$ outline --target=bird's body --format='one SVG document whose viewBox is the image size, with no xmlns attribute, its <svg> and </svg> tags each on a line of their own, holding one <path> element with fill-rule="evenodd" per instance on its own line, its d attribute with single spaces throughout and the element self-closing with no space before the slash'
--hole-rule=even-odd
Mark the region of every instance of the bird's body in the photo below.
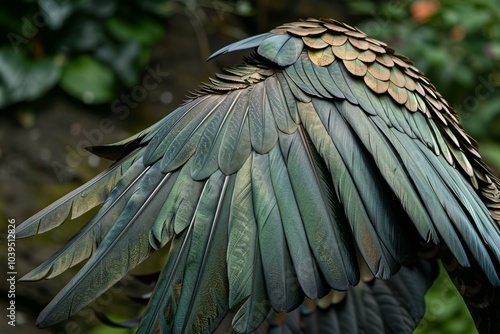
<svg viewBox="0 0 500 334">
<path fill-rule="evenodd" d="M 256 52 L 243 65 L 226 69 L 183 105 L 162 120 L 132 138 L 112 145 L 92 148 L 94 153 L 117 161 L 110 168 L 86 184 L 18 226 L 18 238 L 45 232 L 104 203 L 96 215 L 58 252 L 23 279 L 34 280 L 53 277 L 90 256 L 87 263 L 40 315 L 39 326 L 48 326 L 68 318 L 109 288 L 158 248 L 169 247 L 169 256 L 139 327 L 139 333 L 195 332 L 206 333 L 231 327 L 238 332 L 277 330 L 347 333 L 366 330 L 382 332 L 410 333 L 424 314 L 423 297 L 436 275 L 436 257 L 422 259 L 422 250 L 438 250 L 465 299 L 481 333 L 500 332 L 500 278 L 500 181 L 480 158 L 475 141 L 466 134 L 455 112 L 410 60 L 351 26 L 332 20 L 309 20 L 284 25 L 267 33 L 232 44 L 213 55 L 256 47 Z"/>
</svg>

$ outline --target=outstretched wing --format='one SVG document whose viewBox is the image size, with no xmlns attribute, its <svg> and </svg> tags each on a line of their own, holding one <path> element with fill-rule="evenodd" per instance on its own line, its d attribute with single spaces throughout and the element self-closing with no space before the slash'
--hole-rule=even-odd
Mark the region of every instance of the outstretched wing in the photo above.
<svg viewBox="0 0 500 334">
<path fill-rule="evenodd" d="M 302 304 L 305 297 L 317 300 L 333 290 L 346 290 L 360 282 L 360 267 L 366 266 L 376 278 L 388 279 L 416 259 L 419 241 L 446 245 L 461 267 L 475 263 L 492 285 L 499 286 L 500 226 L 499 181 L 483 163 L 472 139 L 465 133 L 455 112 L 411 62 L 358 30 L 332 20 L 311 20 L 285 25 L 273 31 L 226 47 L 218 53 L 256 47 L 257 52 L 245 65 L 228 69 L 203 87 L 196 96 L 142 134 L 116 146 L 118 154 L 108 147 L 95 152 L 119 159 L 108 172 L 18 226 L 18 238 L 44 232 L 104 202 L 100 210 L 61 250 L 23 279 L 30 280 L 52 277 L 90 256 L 87 263 L 40 315 L 39 326 L 48 326 L 68 318 L 106 290 L 159 247 L 169 247 L 169 255 L 138 332 L 210 332 L 216 329 L 229 311 L 235 312 L 231 325 L 239 332 L 255 331 L 271 310 L 291 312 Z"/>
</svg>

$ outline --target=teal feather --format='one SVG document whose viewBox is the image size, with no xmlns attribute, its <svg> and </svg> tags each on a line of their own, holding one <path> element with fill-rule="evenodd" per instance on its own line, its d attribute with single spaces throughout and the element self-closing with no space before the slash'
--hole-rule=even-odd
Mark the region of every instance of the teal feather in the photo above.
<svg viewBox="0 0 500 334">
<path fill-rule="evenodd" d="M 194 154 L 203 132 L 212 115 L 217 112 L 217 108 L 221 105 L 224 99 L 219 96 L 215 96 L 202 102 L 198 105 L 198 109 L 193 110 L 180 119 L 176 125 L 166 134 L 158 148 L 158 153 L 153 154 L 156 156 L 162 156 L 160 168 L 164 172 L 170 172 L 184 165 L 189 158 Z"/>
<path fill-rule="evenodd" d="M 397 200 L 393 195 L 382 176 L 372 162 L 367 151 L 363 149 L 356 136 L 345 121 L 340 115 L 338 109 L 333 107 L 322 100 L 313 99 L 314 108 L 320 116 L 321 120 L 328 130 L 328 134 L 339 153 L 344 164 L 352 178 L 361 198 L 359 202 L 367 212 L 369 219 L 362 219 L 359 224 L 371 222 L 375 231 L 375 239 L 381 243 L 381 249 L 385 249 L 384 253 L 389 251 L 390 255 L 400 263 L 407 263 L 415 256 L 410 243 L 412 230 L 409 224 L 401 223 L 408 220 L 406 214 L 401 207 L 393 205 Z M 424 211 L 420 211 L 417 219 L 428 227 L 421 233 L 426 236 L 430 234 L 436 235 L 429 217 Z M 329 157 L 326 153 L 323 160 L 328 161 Z M 346 210 L 346 214 L 355 210 Z M 371 251 L 373 244 L 367 247 Z M 351 224 L 358 224 L 354 219 Z M 363 239 L 368 238 L 364 234 Z"/>
<path fill-rule="evenodd" d="M 249 108 L 248 104 L 249 98 L 249 91 L 244 91 L 237 99 L 233 112 L 228 116 L 227 125 L 222 140 L 218 157 L 218 164 L 221 171 L 226 175 L 232 174 L 239 170 L 244 163 L 251 154 L 250 129 L 248 117 Z"/>
<path fill-rule="evenodd" d="M 156 284 L 147 308 L 141 320 L 137 333 L 140 334 L 149 334 L 158 329 L 163 333 L 169 333 L 176 313 L 183 285 L 183 279 L 187 256 L 187 250 L 191 242 L 192 230 L 193 224 L 190 224 L 189 228 L 184 230 L 174 238 L 171 244 L 166 264 L 162 271 Z"/>
<path fill-rule="evenodd" d="M 286 68 L 285 67 L 285 72 L 300 89 L 307 94 L 310 95 L 319 97 L 321 95 L 316 90 L 307 77 L 301 65 L 301 61 L 302 57 L 300 57 L 298 62 Z"/>
<path fill-rule="evenodd" d="M 223 103 L 215 111 L 206 125 L 197 146 L 196 151 L 192 158 L 194 160 L 191 166 L 191 177 L 196 180 L 201 180 L 206 178 L 213 174 L 218 168 L 218 158 L 220 147 L 225 129 L 226 129 L 228 116 L 233 112 L 243 91 L 238 91 L 232 92 L 225 96 Z"/>
<path fill-rule="evenodd" d="M 297 124 L 300 122 L 299 116 L 298 115 L 297 102 L 285 77 L 282 73 L 277 73 L 276 76 L 279 82 L 279 85 L 284 95 L 286 105 L 288 109 L 289 114 L 293 121 Z"/>
<path fill-rule="evenodd" d="M 162 121 L 160 121 L 143 130 L 132 136 L 126 139 L 113 143 L 104 145 L 100 145 L 85 147 L 85 149 L 94 154 L 100 157 L 110 160 L 116 161 L 127 155 L 132 151 L 137 148 L 146 144 L 148 142 L 143 140 L 152 132 L 156 132 L 158 128 Z"/>
<path fill-rule="evenodd" d="M 290 134 L 296 131 L 297 127 L 296 122 L 292 119 L 287 107 L 288 105 L 285 100 L 284 94 L 279 84 L 278 80 L 274 77 L 271 77 L 266 80 L 265 84 L 266 90 L 266 94 L 269 101 L 270 108 L 274 117 L 274 122 L 279 130 L 285 133 Z"/>
<path fill-rule="evenodd" d="M 455 227 L 459 232 L 480 266 L 491 282 L 495 282 L 495 284 L 500 284 L 500 281 L 488 251 L 485 246 L 485 243 L 492 250 L 493 254 L 498 254 L 495 259 L 500 260 L 500 245 L 495 238 L 500 234 L 500 228 L 492 219 L 489 213 L 470 185 L 465 183 L 463 177 L 458 170 L 453 168 L 442 158 L 440 159 L 420 145 L 416 143 L 426 160 L 434 169 L 439 178 L 437 181 L 442 183 L 442 188 L 453 194 L 449 199 L 453 201 L 454 205 L 457 209 L 453 210 L 452 215 L 458 217 L 454 219 Z M 462 211 L 466 215 L 456 216 L 456 214 Z M 477 234 L 482 237 L 480 239 Z"/>
<path fill-rule="evenodd" d="M 163 157 L 167 148 L 171 143 L 165 139 L 175 128 L 175 134 L 179 133 L 185 125 L 189 124 L 192 118 L 197 115 L 191 111 L 199 109 L 207 112 L 207 108 L 200 108 L 200 107 L 218 98 L 207 95 L 188 102 L 181 106 L 165 117 L 165 120 L 160 121 L 161 125 L 158 129 L 154 136 L 151 137 L 143 158 L 145 164 L 148 165 L 152 164 Z"/>
<path fill-rule="evenodd" d="M 458 237 L 453 225 L 463 221 L 467 220 L 451 194 L 446 190 L 446 186 L 431 187 L 431 184 L 435 185 L 442 184 L 438 177 L 430 170 L 424 170 L 430 166 L 423 164 L 422 156 L 410 148 L 416 145 L 415 142 L 399 132 L 390 130 L 385 124 L 374 118 L 373 120 L 378 127 L 388 138 L 401 158 L 402 163 L 411 178 L 416 185 L 421 198 L 429 209 L 428 211 L 432 218 L 436 229 L 438 230 L 442 238 L 463 266 L 468 266 L 469 262 L 461 241 Z M 434 216 L 438 214 L 440 215 L 439 220 Z M 398 140 L 390 134 L 397 136 Z"/>
<path fill-rule="evenodd" d="M 264 83 L 258 83 L 253 88 L 250 94 L 249 109 L 248 113 L 251 141 L 253 150 L 261 154 L 265 154 L 276 145 L 278 138 L 278 134 L 271 110 L 270 104 L 266 94 L 266 88 Z"/>
<path fill-rule="evenodd" d="M 224 201 L 230 202 L 232 189 L 227 190 L 229 177 L 226 177 L 219 170 L 208 179 L 194 217 L 192 236 L 193 241 L 189 248 L 180 297 L 171 333 L 202 332 L 212 332 L 217 326 L 229 309 L 228 302 L 228 284 L 226 267 L 227 237 L 227 220 L 229 216 L 229 206 Z M 199 314 L 204 314 L 202 318 Z"/>
<path fill-rule="evenodd" d="M 326 67 L 320 66 L 313 66 L 313 69 L 317 78 L 321 84 L 325 87 L 330 94 L 337 98 L 341 99 L 345 99 L 345 97 L 341 90 L 337 85 L 335 82 L 334 77 L 332 77 L 330 73 Z"/>
<path fill-rule="evenodd" d="M 345 68 L 341 67 L 342 72 L 348 83 L 349 81 L 349 86 L 351 93 L 356 97 L 357 103 L 361 108 L 366 113 L 372 116 L 375 116 L 379 114 L 381 107 L 381 101 L 384 96 L 377 95 L 370 90 L 363 82 L 359 80 L 355 80 L 351 78 L 347 79 L 350 75 Z"/>
<path fill-rule="evenodd" d="M 271 308 L 265 287 L 264 275 L 262 265 L 261 255 L 259 247 L 259 239 L 256 219 L 254 213 L 251 172 L 252 168 L 253 154 L 247 160 L 241 169 L 237 172 L 233 194 L 231 210 L 229 221 L 227 259 L 227 267 L 229 283 L 229 307 L 234 307 L 242 303 L 234 317 L 232 323 L 235 331 L 245 333 L 253 332 L 265 319 Z"/>
<path fill-rule="evenodd" d="M 454 165 L 454 163 L 452 155 L 448 146 L 441 133 L 435 123 L 433 119 L 428 119 L 427 121 L 433 133 L 433 138 L 435 138 L 437 142 L 439 149 L 440 152 L 446 160 L 450 165 Z"/>
<path fill-rule="evenodd" d="M 252 279 L 246 283 L 251 291 L 251 293 L 238 310 L 233 319 L 232 324 L 235 331 L 239 333 L 250 333 L 256 330 L 261 323 L 265 320 L 271 309 L 270 301 L 265 288 L 265 281 L 261 258 L 262 258 L 258 245 L 258 236 L 255 240 L 254 248 L 255 252 L 254 257 Z"/>
<path fill-rule="evenodd" d="M 310 298 L 318 298 L 327 293 L 329 289 L 320 272 L 317 262 L 314 257 L 308 243 L 307 236 L 296 200 L 295 196 L 283 157 L 278 147 L 275 147 L 269 154 L 269 167 L 271 175 L 271 179 L 279 211 L 282 218 L 282 224 L 291 257 L 299 283 L 306 296 Z"/>
<path fill-rule="evenodd" d="M 186 165 L 180 175 L 174 186 L 173 192 L 179 193 L 179 200 L 181 204 L 188 200 L 195 206 L 188 214 L 192 218 L 187 217 L 183 219 L 190 219 L 187 228 L 179 230 L 171 243 L 171 247 L 165 268 L 162 271 L 147 309 L 139 327 L 138 333 L 151 333 L 154 328 L 161 328 L 163 333 L 168 333 L 172 330 L 179 305 L 182 293 L 184 289 L 185 273 L 191 246 L 196 218 L 200 208 L 202 213 L 206 218 L 207 210 L 206 205 L 211 205 L 214 200 L 219 195 L 214 187 L 220 188 L 217 184 L 221 177 L 220 171 L 214 176 L 210 178 L 211 182 L 197 182 L 198 185 L 202 185 L 201 192 L 195 196 L 190 196 L 191 187 L 186 186 L 185 182 L 190 181 L 190 167 Z M 209 194 L 211 190 L 214 190 L 213 194 Z"/>
<path fill-rule="evenodd" d="M 316 76 L 313 68 L 313 64 L 306 53 L 302 53 L 298 61 L 294 65 L 294 67 L 297 71 L 297 73 L 304 83 L 309 87 L 313 87 L 315 92 L 314 96 L 315 95 L 319 97 L 331 98 L 333 97 L 329 93 L 324 87 L 318 80 Z"/>
<path fill-rule="evenodd" d="M 332 183 L 330 177 L 326 172 L 322 162 L 312 148 L 303 130 L 300 126 L 298 131 L 292 135 L 280 134 L 280 144 L 283 156 L 286 163 L 299 210 L 304 223 L 310 246 L 324 276 L 329 285 L 338 290 L 345 290 L 349 284 L 355 284 L 359 279 L 359 274 L 353 256 L 354 252 L 350 233 L 346 229 L 345 218 L 335 193 L 328 185 Z"/>
<path fill-rule="evenodd" d="M 384 136 L 382 131 L 377 128 L 372 122 L 378 120 L 380 124 L 387 124 L 379 118 L 375 117 L 368 118 L 361 109 L 346 102 L 345 101 L 339 110 L 356 134 L 365 147 L 374 159 L 375 164 L 413 222 L 423 238 L 427 240 L 431 239 L 438 240 L 435 234 L 425 235 L 429 229 L 429 221 L 436 221 L 449 222 L 449 219 L 444 210 L 438 208 L 434 209 L 437 199 L 430 193 L 421 193 L 428 188 L 428 184 L 419 177 L 411 177 L 406 170 L 401 168 L 403 156 L 396 155 L 396 151 Z M 461 259 L 467 259 L 456 234 L 449 224 L 443 224 L 447 233 L 445 233 L 447 240 L 452 241 L 457 253 L 461 255 Z"/>
<path fill-rule="evenodd" d="M 311 97 L 303 91 L 302 90 L 302 89 L 297 86 L 302 81 L 299 81 L 297 85 L 292 78 L 290 76 L 287 71 L 283 71 L 285 72 L 281 72 L 287 83 L 289 88 L 296 100 L 306 103 L 311 101 Z M 291 68 L 290 66 L 286 69 Z"/>
<path fill-rule="evenodd" d="M 178 173 L 173 186 L 151 229 L 149 238 L 151 246 L 156 249 L 163 247 L 174 234 L 180 234 L 184 229 L 188 227 L 196 211 L 197 204 L 201 195 L 205 182 L 196 181 L 191 179 L 190 172 L 190 166 L 192 161 L 189 161 Z"/>
<path fill-rule="evenodd" d="M 219 203 L 210 233 L 204 256 L 203 263 L 198 278 L 197 285 L 192 297 L 191 304 L 186 311 L 187 317 L 182 312 L 182 303 L 178 304 L 180 312 L 177 316 L 178 319 L 185 319 L 183 328 L 179 333 L 194 332 L 213 332 L 218 326 L 229 310 L 228 300 L 229 296 L 229 288 L 226 257 L 228 236 L 227 223 L 229 216 L 232 190 L 234 186 L 234 177 L 226 176 L 224 186 Z"/>
<path fill-rule="evenodd" d="M 251 175 L 252 155 L 247 160 L 240 170 L 237 172 L 233 194 L 230 218 L 229 219 L 229 230 L 227 258 L 228 267 L 229 289 L 230 293 L 229 298 L 229 306 L 232 308 L 252 294 L 253 279 L 254 275 L 256 254 L 258 251 L 258 235 L 256 219 L 253 211 L 254 206 L 252 196 Z"/>
<path fill-rule="evenodd" d="M 358 103 L 356 98 L 349 88 L 350 85 L 349 74 L 346 73 L 346 75 L 344 78 L 344 72 L 346 72 L 342 65 L 341 65 L 339 61 L 335 61 L 330 65 L 328 66 L 328 70 L 335 83 L 340 89 L 345 97 L 350 103 L 354 104 Z"/>
<path fill-rule="evenodd" d="M 299 306 L 304 298 L 290 257 L 289 248 L 294 246 L 292 244 L 288 245 L 284 233 L 282 223 L 282 219 L 274 191 L 269 164 L 269 155 L 264 155 L 254 154 L 252 162 L 252 190 L 255 215 L 257 221 L 259 240 L 259 245 L 264 273 L 265 279 L 265 285 L 271 304 L 276 311 L 289 311 Z"/>
<path fill-rule="evenodd" d="M 405 215 L 392 203 L 381 198 L 381 193 L 385 190 L 384 184 L 377 179 L 382 177 L 370 171 L 371 163 L 357 145 L 356 141 L 345 122 L 331 106 L 314 99 L 313 104 L 300 104 L 299 109 L 305 129 L 310 133 L 311 140 L 327 165 L 330 171 L 335 189 L 343 206 L 354 236 L 360 250 L 373 273 L 381 277 L 388 277 L 399 269 L 399 263 L 408 261 L 410 250 L 404 247 L 399 240 L 405 240 L 406 234 L 400 223 Z M 391 193 L 386 190 L 385 196 Z M 388 207 L 392 209 L 387 211 Z"/>
</svg>

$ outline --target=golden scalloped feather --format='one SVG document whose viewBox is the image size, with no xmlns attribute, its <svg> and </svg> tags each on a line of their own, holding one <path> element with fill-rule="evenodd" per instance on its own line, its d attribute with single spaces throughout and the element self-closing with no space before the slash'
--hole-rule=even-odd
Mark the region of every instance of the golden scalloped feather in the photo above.
<svg viewBox="0 0 500 334">
<path fill-rule="evenodd" d="M 335 47 L 336 46 L 340 46 L 345 44 L 347 40 L 347 36 L 343 35 L 333 35 L 333 36 L 327 43 Z"/>
<path fill-rule="evenodd" d="M 387 90 L 389 85 L 389 81 L 382 81 L 371 75 L 368 71 L 363 78 L 365 83 L 370 89 L 376 93 L 381 94 L 386 92 Z"/>
<path fill-rule="evenodd" d="M 349 72 L 354 75 L 359 76 L 364 76 L 367 72 L 367 65 L 360 60 L 359 59 L 355 59 L 353 60 L 343 60 L 344 65 Z"/>
<path fill-rule="evenodd" d="M 371 50 L 367 50 L 359 53 L 358 59 L 366 63 L 370 63 L 374 62 L 376 58 L 376 54 L 372 51 Z"/>
<path fill-rule="evenodd" d="M 410 77 L 408 76 L 405 77 L 406 82 L 405 83 L 405 87 L 410 91 L 415 91 L 416 87 L 415 81 Z"/>
<path fill-rule="evenodd" d="M 330 45 L 322 39 L 317 37 L 303 37 L 302 39 L 305 45 L 306 45 L 311 48 L 316 49 L 322 49 Z"/>
<path fill-rule="evenodd" d="M 392 67 L 391 70 L 390 80 L 397 86 L 401 88 L 404 87 L 405 87 L 406 81 L 404 74 L 396 67 Z"/>
<path fill-rule="evenodd" d="M 401 55 L 394 55 L 392 58 L 393 62 L 402 68 L 406 68 L 409 67 L 409 64 L 408 64 L 403 60 L 399 57 L 401 57 Z"/>
<path fill-rule="evenodd" d="M 385 81 L 389 80 L 391 75 L 391 71 L 387 68 L 375 62 L 368 66 L 368 72 L 372 75 L 379 80 Z"/>
<path fill-rule="evenodd" d="M 368 49 L 369 45 L 369 43 L 364 40 L 360 39 L 352 38 L 354 37 L 349 37 L 348 39 L 351 44 L 355 47 L 363 51 Z"/>
<path fill-rule="evenodd" d="M 378 54 L 376 58 L 376 61 L 381 64 L 387 67 L 392 67 L 395 65 L 393 60 L 392 57 L 387 54 Z"/>
<path fill-rule="evenodd" d="M 369 49 L 375 52 L 380 53 L 386 53 L 386 50 L 381 46 L 371 43 L 369 43 Z"/>
<path fill-rule="evenodd" d="M 333 34 L 329 32 L 326 32 L 320 36 L 321 39 L 330 45 L 334 45 L 332 44 L 334 40 L 336 35 Z"/>
<path fill-rule="evenodd" d="M 309 49 L 308 52 L 309 57 L 313 63 L 319 66 L 325 66 L 329 65 L 335 61 L 335 57 L 330 46 L 321 50 L 315 50 Z"/>
<path fill-rule="evenodd" d="M 396 56 L 402 60 L 406 63 L 406 67 L 413 67 L 414 62 L 409 58 L 404 55 L 400 54 L 395 54 L 395 56 Z"/>
<path fill-rule="evenodd" d="M 341 59 L 348 60 L 353 60 L 359 57 L 359 51 L 353 47 L 350 43 L 344 43 L 343 45 L 339 46 L 332 46 L 332 50 L 335 56 Z"/>
<path fill-rule="evenodd" d="M 405 105 L 408 99 L 408 93 L 406 89 L 396 86 L 392 81 L 390 82 L 389 83 L 388 92 L 394 100 L 400 104 Z"/>
</svg>

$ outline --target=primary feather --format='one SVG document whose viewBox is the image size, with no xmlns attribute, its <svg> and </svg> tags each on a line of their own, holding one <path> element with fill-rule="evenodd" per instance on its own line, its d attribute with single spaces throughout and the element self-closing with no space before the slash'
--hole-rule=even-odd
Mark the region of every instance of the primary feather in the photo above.
<svg viewBox="0 0 500 334">
<path fill-rule="evenodd" d="M 140 333 L 280 332 L 355 333 L 364 331 L 410 333 L 423 315 L 423 296 L 437 274 L 435 259 L 419 259 L 421 247 L 439 247 L 444 263 L 464 297 L 481 333 L 500 332 L 500 181 L 482 161 L 474 141 L 465 133 L 455 112 L 410 60 L 351 26 L 330 19 L 308 20 L 283 25 L 267 33 L 229 45 L 213 55 L 252 48 L 256 51 L 242 66 L 230 68 L 203 86 L 195 96 L 159 122 L 130 139 L 115 144 L 91 148 L 94 153 L 117 160 L 107 171 L 18 226 L 18 238 L 45 232 L 103 203 L 94 217 L 48 261 L 25 276 L 26 281 L 53 277 L 86 258 L 91 258 L 40 315 L 38 324 L 43 327 L 65 320 L 94 299 L 160 247 L 169 247 L 168 256 L 138 329 Z"/>
</svg>

